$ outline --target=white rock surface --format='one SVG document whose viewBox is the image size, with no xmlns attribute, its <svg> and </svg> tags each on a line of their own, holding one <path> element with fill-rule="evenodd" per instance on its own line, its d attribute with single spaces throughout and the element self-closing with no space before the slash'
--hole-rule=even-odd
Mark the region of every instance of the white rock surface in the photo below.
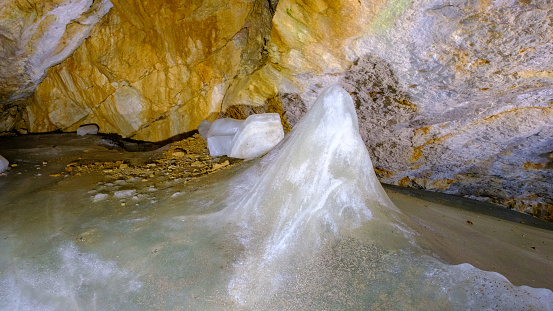
<svg viewBox="0 0 553 311">
<path fill-rule="evenodd" d="M 84 125 L 80 126 L 77 130 L 77 135 L 81 136 L 88 135 L 94 135 L 98 134 L 99 129 L 98 125 L 94 124 L 87 124 L 89 125 Z"/>
<path fill-rule="evenodd" d="M 234 136 L 213 136 L 207 138 L 207 145 L 211 156 L 219 156 L 228 155 L 232 142 Z"/>
<path fill-rule="evenodd" d="M 265 114 L 260 114 L 250 115 L 245 121 L 239 129 L 232 141 L 229 152 L 230 157 L 245 159 L 250 159 L 261 156 L 269 151 L 277 145 L 284 137 L 284 132 L 280 117 L 278 113 L 267 113 Z"/>
<path fill-rule="evenodd" d="M 1 173 L 6 170 L 9 166 L 9 161 L 2 156 L 0 154 L 0 173 Z"/>
<path fill-rule="evenodd" d="M 207 120 L 203 120 L 197 128 L 200 135 L 204 140 L 205 141 L 207 141 L 209 131 L 213 123 Z"/>
</svg>

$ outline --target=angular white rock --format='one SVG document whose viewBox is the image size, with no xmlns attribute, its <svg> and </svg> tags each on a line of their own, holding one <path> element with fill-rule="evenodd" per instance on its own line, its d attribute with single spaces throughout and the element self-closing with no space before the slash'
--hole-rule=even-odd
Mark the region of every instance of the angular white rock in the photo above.
<svg viewBox="0 0 553 311">
<path fill-rule="evenodd" d="M 262 114 L 250 115 L 245 121 L 239 129 L 234 138 L 228 154 L 231 157 L 245 159 L 250 159 L 261 156 L 269 151 L 277 145 L 284 137 L 284 132 L 280 117 L 278 113 L 268 113 Z"/>
<path fill-rule="evenodd" d="M 203 120 L 197 128 L 200 135 L 204 141 L 207 141 L 209 131 L 213 123 L 207 120 Z"/>
<path fill-rule="evenodd" d="M 92 134 L 90 135 L 94 135 L 98 134 L 99 128 L 99 126 L 95 124 L 87 124 L 89 125 L 84 125 L 80 126 L 77 130 L 77 135 L 82 136 Z"/>
<path fill-rule="evenodd" d="M 2 156 L 0 154 L 0 173 L 1 173 L 6 170 L 9 166 L 9 161 Z"/>
<path fill-rule="evenodd" d="M 229 153 L 230 148 L 234 136 L 212 136 L 207 138 L 207 145 L 211 156 L 219 156 L 228 155 Z"/>
<path fill-rule="evenodd" d="M 224 118 L 216 120 L 212 123 L 211 127 L 208 132 L 207 137 L 220 136 L 234 136 L 237 132 L 241 125 L 243 124 L 244 120 L 238 120 L 230 118 Z"/>
</svg>

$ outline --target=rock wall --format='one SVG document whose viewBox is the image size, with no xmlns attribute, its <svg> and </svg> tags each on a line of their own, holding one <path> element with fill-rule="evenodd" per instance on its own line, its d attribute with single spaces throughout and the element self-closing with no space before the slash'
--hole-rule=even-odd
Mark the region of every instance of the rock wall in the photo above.
<svg viewBox="0 0 553 311">
<path fill-rule="evenodd" d="M 273 8 L 270 2 L 258 0 L 202 1 L 156 1 L 112 0 L 113 7 L 92 32 L 90 37 L 64 62 L 49 69 L 48 76 L 37 88 L 26 110 L 30 132 L 41 132 L 57 130 L 74 131 L 80 124 L 97 123 L 102 133 L 114 132 L 138 140 L 160 141 L 194 129 L 204 119 L 216 119 L 227 89 L 235 80 L 248 75 L 260 66 L 264 58 L 263 47 L 269 36 Z"/>
<path fill-rule="evenodd" d="M 24 128 L 21 117 L 27 99 L 34 91 L 36 86 L 44 79 L 47 69 L 69 57 L 89 34 L 96 23 L 109 11 L 112 6 L 108 0 L 3 0 L 0 5 L 0 132 L 9 131 L 16 127 Z"/>
</svg>

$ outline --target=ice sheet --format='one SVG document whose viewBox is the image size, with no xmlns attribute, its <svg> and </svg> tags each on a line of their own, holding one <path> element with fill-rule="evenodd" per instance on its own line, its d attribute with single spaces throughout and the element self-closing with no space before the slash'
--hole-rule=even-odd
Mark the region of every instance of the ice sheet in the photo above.
<svg viewBox="0 0 553 311">
<path fill-rule="evenodd" d="M 319 310 L 553 310 L 553 294 L 550 290 L 514 286 L 500 274 L 479 270 L 468 264 L 452 266 L 439 261 L 417 245 L 414 231 L 406 225 L 405 217 L 389 200 L 376 178 L 368 153 L 357 131 L 357 120 L 351 97 L 338 86 L 324 92 L 303 119 L 278 146 L 265 156 L 186 183 L 157 175 L 143 179 L 99 180 L 98 174 L 63 177 L 37 177 L 34 164 L 25 169 L 22 163 L 0 178 L 0 213 L 0 309 L 15 310 Z M 523 245 L 530 259 L 549 249 L 547 243 Z M 490 241 L 512 242 L 497 234 Z M 509 226 L 493 219 L 490 226 Z M 537 263 L 527 259 L 512 265 Z M 542 255 L 540 265 L 551 260 Z M 549 232 L 539 232 L 547 239 Z M 41 166 L 42 173 L 49 166 Z"/>
</svg>

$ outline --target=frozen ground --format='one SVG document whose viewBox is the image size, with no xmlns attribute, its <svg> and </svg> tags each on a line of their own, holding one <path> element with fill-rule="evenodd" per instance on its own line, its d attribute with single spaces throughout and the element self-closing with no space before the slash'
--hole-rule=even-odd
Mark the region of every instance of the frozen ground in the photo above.
<svg viewBox="0 0 553 311">
<path fill-rule="evenodd" d="M 501 208 L 484 215 L 458 206 L 487 211 L 485 204 L 431 194 L 403 193 L 388 188 L 387 192 L 397 209 L 387 200 L 378 184 L 374 184 L 370 165 L 360 169 L 337 160 L 349 153 L 338 148 L 340 143 L 354 143 L 347 126 L 342 126 L 335 144 L 326 144 L 318 138 L 295 151 L 296 156 L 312 156 L 329 147 L 331 157 L 307 159 L 289 156 L 290 142 L 309 140 L 309 135 L 291 133 L 277 149 L 259 161 L 250 161 L 194 179 L 173 175 L 179 164 L 168 156 L 166 170 L 146 175 L 128 176 L 112 169 L 97 170 L 80 174 L 62 174 L 71 162 L 125 161 L 128 165 L 147 168 L 156 152 L 131 153 L 117 148 L 111 150 L 91 135 L 79 137 L 75 134 L 32 136 L 0 139 L 0 152 L 14 164 L 0 179 L 0 309 L 7 310 L 326 310 L 397 310 L 402 309 L 433 310 L 547 310 L 553 302 L 551 291 L 542 288 L 553 289 L 553 232 L 549 224 L 513 216 Z M 369 164 L 362 156 L 348 164 Z M 164 150 L 176 155 L 182 150 L 168 146 Z M 286 192 L 267 191 L 286 187 Z M 337 123 L 346 124 L 334 114 Z M 331 171 L 332 178 L 321 177 Z M 475 268 L 501 273 L 484 272 Z"/>
</svg>

